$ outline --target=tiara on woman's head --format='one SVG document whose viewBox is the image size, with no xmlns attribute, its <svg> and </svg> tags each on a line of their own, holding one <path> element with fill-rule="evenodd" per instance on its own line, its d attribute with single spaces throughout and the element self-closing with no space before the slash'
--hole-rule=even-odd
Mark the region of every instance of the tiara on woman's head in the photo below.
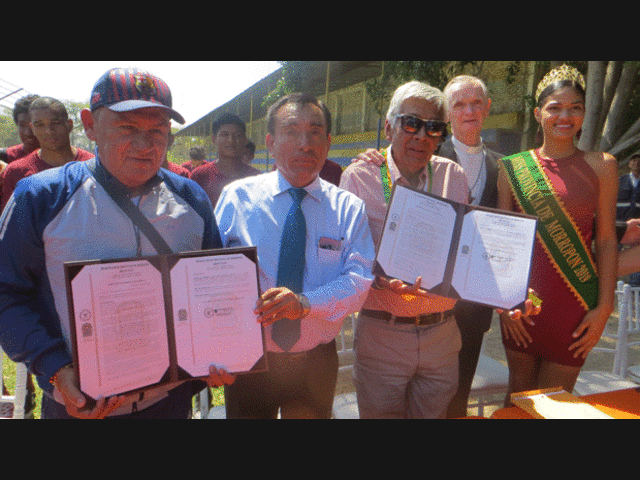
<svg viewBox="0 0 640 480">
<path fill-rule="evenodd" d="M 585 81 L 584 77 L 577 69 L 566 64 L 565 64 L 553 69 L 545 75 L 538 85 L 535 97 L 537 102 L 543 90 L 555 82 L 565 80 L 572 80 L 576 82 L 585 90 Z"/>
</svg>

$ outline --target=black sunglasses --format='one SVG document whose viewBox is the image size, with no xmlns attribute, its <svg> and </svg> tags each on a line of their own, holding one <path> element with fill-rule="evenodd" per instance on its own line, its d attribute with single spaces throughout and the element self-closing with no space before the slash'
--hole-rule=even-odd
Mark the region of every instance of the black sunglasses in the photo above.
<svg viewBox="0 0 640 480">
<path fill-rule="evenodd" d="M 447 134 L 446 133 L 447 122 L 432 120 L 425 120 L 409 115 L 401 115 L 397 117 L 401 120 L 401 128 L 407 133 L 414 135 L 416 134 L 424 127 L 427 134 L 432 137 L 440 137 Z"/>
</svg>

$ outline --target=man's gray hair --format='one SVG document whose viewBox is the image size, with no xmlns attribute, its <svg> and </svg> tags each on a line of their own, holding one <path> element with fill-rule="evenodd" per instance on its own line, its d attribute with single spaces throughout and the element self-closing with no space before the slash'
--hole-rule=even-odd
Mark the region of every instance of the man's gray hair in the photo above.
<svg viewBox="0 0 640 480">
<path fill-rule="evenodd" d="M 488 90 L 484 82 L 480 79 L 476 77 L 468 75 L 460 75 L 451 79 L 445 87 L 443 91 L 446 97 L 449 98 L 450 94 L 453 89 L 459 85 L 470 84 L 479 86 L 482 90 L 485 100 L 488 99 Z"/>
<path fill-rule="evenodd" d="M 431 120 L 445 120 L 447 111 L 447 102 L 443 92 L 436 88 L 424 83 L 416 81 L 411 81 L 397 88 L 392 97 L 390 103 L 386 118 L 389 123 L 393 125 L 397 116 L 404 101 L 410 98 L 421 98 L 431 103 L 437 110 L 439 118 Z"/>
</svg>

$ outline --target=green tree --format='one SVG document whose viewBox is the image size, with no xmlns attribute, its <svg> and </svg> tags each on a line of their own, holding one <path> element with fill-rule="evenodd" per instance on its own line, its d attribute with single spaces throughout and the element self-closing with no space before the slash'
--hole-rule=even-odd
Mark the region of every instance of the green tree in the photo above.
<svg viewBox="0 0 640 480">
<path fill-rule="evenodd" d="M 169 161 L 180 165 L 189 159 L 189 150 L 195 146 L 200 146 L 204 147 L 206 152 L 212 152 L 213 148 L 210 137 L 175 136 L 174 137 L 174 141 L 167 154 L 167 158 Z M 173 133 L 178 130 L 176 127 Z"/>
<path fill-rule="evenodd" d="M 278 81 L 275 89 L 269 92 L 263 99 L 262 106 L 268 106 L 276 102 L 278 98 L 299 90 L 305 70 L 310 69 L 313 62 L 305 61 L 278 61 L 282 66 L 282 76 Z"/>
<path fill-rule="evenodd" d="M 640 148 L 640 79 L 639 75 L 640 61 L 588 61 L 586 72 L 587 94 L 587 113 L 579 145 L 581 149 L 606 151 L 615 156 L 618 160 L 626 163 L 626 159 Z"/>
<path fill-rule="evenodd" d="M 3 108 L 0 114 L 0 148 L 6 148 L 21 143 L 17 128 L 13 120 L 12 113 L 10 109 Z"/>
<path fill-rule="evenodd" d="M 73 122 L 73 129 L 70 135 L 71 144 L 76 147 L 81 148 L 90 152 L 93 152 L 95 148 L 95 144 L 93 141 L 89 140 L 85 133 L 83 124 L 81 120 L 80 112 L 84 109 L 89 109 L 89 103 L 78 102 L 74 102 L 66 100 L 62 100 L 62 102 L 66 107 L 69 117 Z"/>
</svg>

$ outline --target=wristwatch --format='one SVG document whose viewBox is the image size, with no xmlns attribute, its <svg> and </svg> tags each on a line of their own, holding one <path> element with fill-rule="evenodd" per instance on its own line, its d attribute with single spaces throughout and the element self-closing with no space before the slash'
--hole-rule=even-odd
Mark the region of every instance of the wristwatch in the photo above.
<svg viewBox="0 0 640 480">
<path fill-rule="evenodd" d="M 306 296 L 302 294 L 298 294 L 298 298 L 300 303 L 302 307 L 302 313 L 299 318 L 300 319 L 304 318 L 305 317 L 309 314 L 311 308 L 310 305 L 309 301 Z"/>
</svg>

